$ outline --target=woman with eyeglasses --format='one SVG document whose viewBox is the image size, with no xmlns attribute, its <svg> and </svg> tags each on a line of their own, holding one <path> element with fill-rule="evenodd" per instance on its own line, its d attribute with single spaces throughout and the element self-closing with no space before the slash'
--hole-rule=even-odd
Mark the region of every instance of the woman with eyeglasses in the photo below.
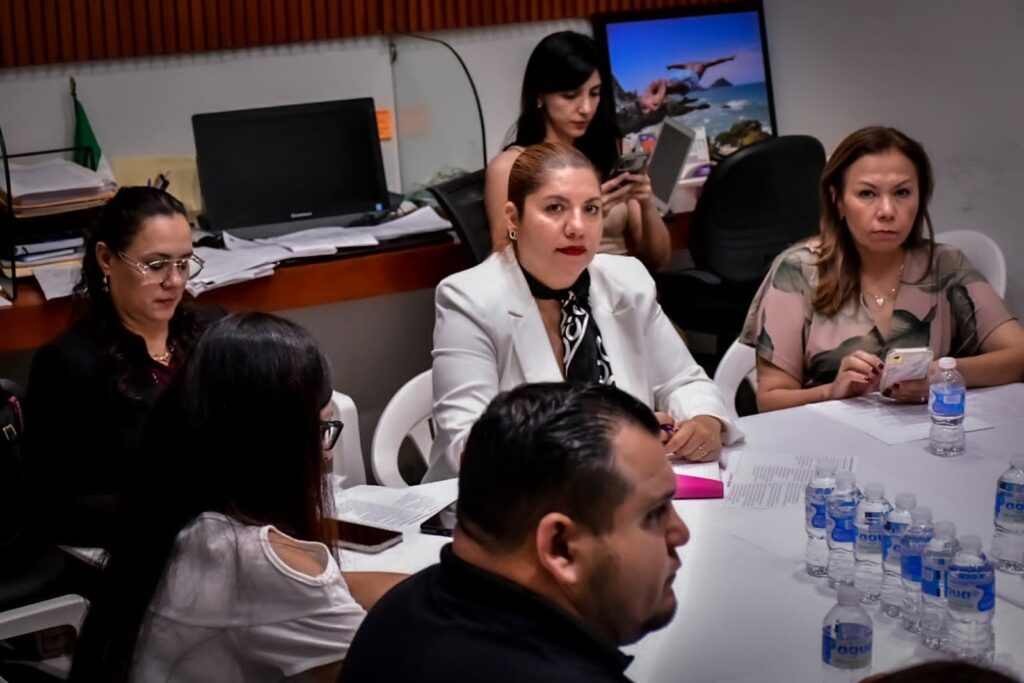
<svg viewBox="0 0 1024 683">
<path fill-rule="evenodd" d="M 340 571 L 331 523 L 332 497 L 323 462 L 343 426 L 330 415 L 331 379 L 328 365 L 308 331 L 284 319 L 260 312 L 230 315 L 213 324 L 202 337 L 174 385 L 156 408 L 149 438 L 153 446 L 146 486 L 133 487 L 125 504 L 123 522 L 82 631 L 70 679 L 90 681 L 230 682 L 292 680 L 335 681 L 351 640 L 370 606 L 404 575 Z"/>
<path fill-rule="evenodd" d="M 81 546 L 104 546 L 109 538 L 109 523 L 124 490 L 125 477 L 136 459 L 147 457 L 139 450 L 149 410 L 189 353 L 211 313 L 200 311 L 187 301 L 186 282 L 200 271 L 204 262 L 193 254 L 191 233 L 184 206 L 165 191 L 147 187 L 124 187 L 110 200 L 86 236 L 81 279 L 76 289 L 79 318 L 58 338 L 40 348 L 33 359 L 26 397 L 26 454 L 41 505 L 37 515 L 45 533 L 58 543 Z"/>
</svg>

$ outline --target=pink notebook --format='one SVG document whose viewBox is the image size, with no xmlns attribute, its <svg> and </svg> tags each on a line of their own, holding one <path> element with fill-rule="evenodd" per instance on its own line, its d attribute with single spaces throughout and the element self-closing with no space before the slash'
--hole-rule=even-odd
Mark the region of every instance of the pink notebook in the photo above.
<svg viewBox="0 0 1024 683">
<path fill-rule="evenodd" d="M 721 477 L 721 472 L 717 462 L 709 463 L 679 464 L 673 465 L 673 469 L 676 475 L 675 499 L 711 499 L 724 497 L 724 487 Z"/>
</svg>

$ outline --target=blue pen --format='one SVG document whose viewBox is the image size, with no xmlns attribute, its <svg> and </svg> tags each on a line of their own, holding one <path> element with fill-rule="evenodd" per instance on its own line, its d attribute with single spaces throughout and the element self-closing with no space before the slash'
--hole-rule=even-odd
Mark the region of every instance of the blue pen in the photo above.
<svg viewBox="0 0 1024 683">
<path fill-rule="evenodd" d="M 677 431 L 673 424 L 661 424 L 660 427 L 663 431 L 669 434 L 673 434 Z"/>
</svg>

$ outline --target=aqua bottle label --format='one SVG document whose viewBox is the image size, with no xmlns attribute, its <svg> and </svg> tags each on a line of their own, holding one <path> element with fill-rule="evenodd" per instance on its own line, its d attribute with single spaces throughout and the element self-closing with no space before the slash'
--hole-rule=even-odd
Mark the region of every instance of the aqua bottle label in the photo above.
<svg viewBox="0 0 1024 683">
<path fill-rule="evenodd" d="M 946 597 L 947 591 L 948 569 L 949 561 L 947 558 L 939 557 L 922 564 L 921 574 L 922 592 L 928 595 L 940 598 Z"/>
<path fill-rule="evenodd" d="M 996 494 L 995 515 L 996 520 L 1003 523 L 1014 523 L 1019 524 L 1024 523 L 1024 485 L 1001 481 L 998 485 Z"/>
<path fill-rule="evenodd" d="M 957 567 L 954 571 L 950 571 L 947 581 L 947 598 L 950 609 L 961 611 L 986 612 L 993 609 L 995 604 L 994 577 L 994 569 L 990 567 Z"/>
<path fill-rule="evenodd" d="M 873 632 L 871 626 L 857 623 L 840 623 L 835 625 L 835 631 L 834 636 L 831 627 L 827 625 L 823 627 L 822 648 L 822 659 L 825 664 L 839 669 L 861 669 L 870 667 L 872 658 L 872 650 Z"/>
<path fill-rule="evenodd" d="M 961 389 L 950 391 L 941 391 L 933 388 L 930 392 L 930 409 L 933 414 L 945 417 L 955 417 L 964 415 L 965 405 L 965 391 Z"/>
</svg>

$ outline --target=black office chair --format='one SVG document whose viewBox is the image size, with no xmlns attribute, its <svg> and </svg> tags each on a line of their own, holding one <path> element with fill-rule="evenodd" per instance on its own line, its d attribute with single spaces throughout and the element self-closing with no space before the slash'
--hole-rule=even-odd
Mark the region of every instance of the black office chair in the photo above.
<svg viewBox="0 0 1024 683">
<path fill-rule="evenodd" d="M 667 315 L 682 329 L 714 335 L 716 339 L 716 356 L 706 369 L 710 372 L 738 335 L 752 299 L 775 257 L 791 244 L 817 233 L 819 224 L 818 186 L 825 159 L 824 147 L 813 136 L 793 135 L 763 140 L 738 150 L 716 166 L 708 178 L 694 211 L 688 244 L 696 268 L 656 275 L 661 303 Z"/>
<path fill-rule="evenodd" d="M 20 446 L 23 426 L 20 411 L 20 389 L 10 381 L 0 379 L 0 641 L 68 624 L 77 630 L 86 608 L 86 602 L 81 596 L 70 594 L 71 584 L 68 556 L 56 546 L 38 537 L 32 526 L 32 501 L 28 492 L 28 483 Z M 54 680 L 0 656 L 0 680 Z"/>
<path fill-rule="evenodd" d="M 489 224 L 484 204 L 484 188 L 485 170 L 482 169 L 439 184 L 428 189 L 438 202 L 458 233 L 461 242 L 468 248 L 476 264 L 482 261 L 491 253 L 492 245 Z"/>
</svg>

